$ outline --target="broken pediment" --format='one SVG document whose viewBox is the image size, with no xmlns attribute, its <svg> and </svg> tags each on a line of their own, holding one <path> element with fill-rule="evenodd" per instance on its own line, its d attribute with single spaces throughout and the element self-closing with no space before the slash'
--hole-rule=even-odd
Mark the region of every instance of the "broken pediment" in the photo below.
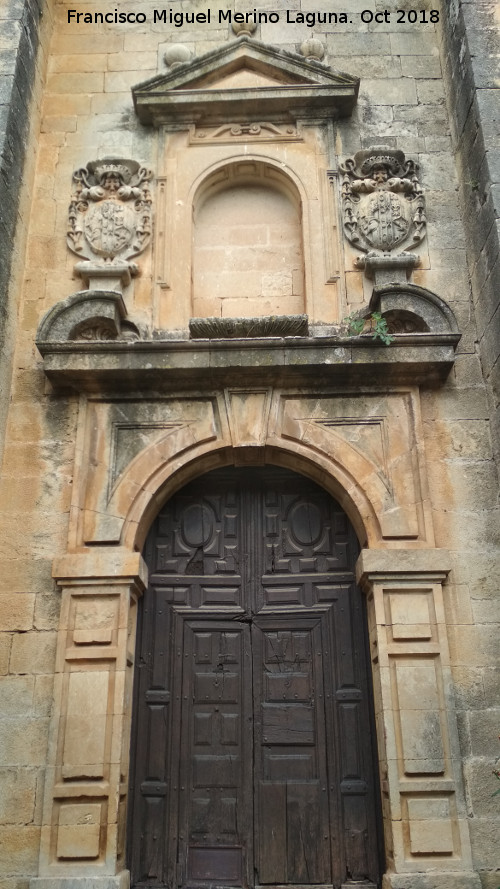
<svg viewBox="0 0 500 889">
<path fill-rule="evenodd" d="M 295 53 L 287 52 L 243 36 L 201 56 L 177 65 L 164 74 L 158 75 L 132 88 L 136 113 L 142 122 L 159 126 L 171 123 L 222 123 L 228 120 L 255 119 L 272 116 L 273 120 L 289 121 L 311 116 L 329 118 L 350 116 L 356 100 L 359 86 L 358 78 L 335 70 L 315 60 L 306 59 Z"/>
</svg>

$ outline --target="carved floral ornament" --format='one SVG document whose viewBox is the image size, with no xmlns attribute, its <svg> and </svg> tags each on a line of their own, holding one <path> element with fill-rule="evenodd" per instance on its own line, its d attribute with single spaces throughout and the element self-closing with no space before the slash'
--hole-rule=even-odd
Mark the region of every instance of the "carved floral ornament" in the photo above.
<svg viewBox="0 0 500 889">
<path fill-rule="evenodd" d="M 418 166 L 412 159 L 406 160 L 403 151 L 386 149 L 382 151 L 372 150 L 360 151 L 340 165 L 342 176 L 342 200 L 344 232 L 350 243 L 367 255 L 358 257 L 356 264 L 360 267 L 380 267 L 381 260 L 395 266 L 412 268 L 419 262 L 418 256 L 405 252 L 420 243 L 426 232 L 425 201 L 418 177 Z"/>
<path fill-rule="evenodd" d="M 140 270 L 132 258 L 142 252 L 150 241 L 152 224 L 151 199 L 148 183 L 152 177 L 152 172 L 134 160 L 113 158 L 106 158 L 87 163 L 85 168 L 78 169 L 73 175 L 74 190 L 69 208 L 69 223 L 66 243 L 73 252 L 83 259 L 75 265 L 75 272 L 93 283 L 97 280 L 117 278 L 124 285 Z"/>
</svg>

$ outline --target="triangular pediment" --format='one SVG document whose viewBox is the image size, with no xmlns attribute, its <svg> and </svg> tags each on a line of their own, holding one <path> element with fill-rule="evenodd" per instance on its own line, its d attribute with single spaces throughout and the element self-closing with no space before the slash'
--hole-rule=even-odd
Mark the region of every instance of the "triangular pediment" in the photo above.
<svg viewBox="0 0 500 889">
<path fill-rule="evenodd" d="M 178 65 L 164 74 L 158 75 L 132 88 L 136 112 L 143 122 L 158 125 L 174 122 L 223 122 L 229 119 L 250 119 L 272 114 L 277 119 L 289 119 L 294 116 L 314 112 L 315 116 L 345 116 L 350 114 L 357 95 L 359 80 L 352 76 L 335 70 L 319 62 L 306 59 L 297 54 L 284 51 L 247 37 L 241 37 L 199 57 Z"/>
<path fill-rule="evenodd" d="M 206 88 L 214 90 L 221 89 L 241 89 L 271 87 L 281 83 L 282 82 L 258 71 L 247 68 L 242 68 L 219 78 L 213 82 L 211 81 L 205 84 Z M 194 88 L 192 85 L 187 88 Z"/>
</svg>

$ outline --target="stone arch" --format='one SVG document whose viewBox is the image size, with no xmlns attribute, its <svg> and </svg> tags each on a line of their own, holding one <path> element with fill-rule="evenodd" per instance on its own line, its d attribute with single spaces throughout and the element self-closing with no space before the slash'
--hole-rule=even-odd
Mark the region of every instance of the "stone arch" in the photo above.
<svg viewBox="0 0 500 889">
<path fill-rule="evenodd" d="M 191 189 L 191 205 L 193 209 L 192 310 L 193 317 L 259 317 L 271 315 L 302 314 L 306 309 L 304 244 L 308 242 L 303 229 L 304 191 L 289 171 L 265 157 L 255 157 L 231 158 L 204 172 Z"/>
<path fill-rule="evenodd" d="M 117 501 L 127 496 L 128 506 L 124 517 L 121 543 L 129 549 L 141 550 L 153 518 L 163 504 L 181 487 L 197 477 L 213 469 L 229 465 L 239 465 L 258 466 L 266 463 L 294 470 L 315 481 L 336 499 L 346 512 L 362 545 L 374 546 L 381 536 L 380 524 L 377 514 L 377 510 L 364 489 L 359 485 L 349 467 L 308 446 L 282 441 L 263 448 L 250 446 L 235 448 L 219 444 L 202 445 L 171 460 L 162 460 L 152 469 L 151 458 L 157 446 L 153 445 L 145 450 L 134 462 L 134 476 L 143 469 L 148 471 L 148 477 L 141 483 L 132 483 L 126 472 L 118 484 L 115 494 Z M 381 485 L 378 481 L 378 494 L 382 495 Z M 112 502 L 109 511 L 114 512 Z"/>
<path fill-rule="evenodd" d="M 304 474 L 318 481 L 344 506 L 362 541 L 370 547 L 379 547 L 383 540 L 408 540 L 412 546 L 433 545 L 432 519 L 427 511 L 425 464 L 415 441 L 419 420 L 414 393 L 410 390 L 381 398 L 379 394 L 366 393 L 361 413 L 353 410 L 350 399 L 338 393 L 310 397 L 307 393 L 284 395 L 281 390 L 267 387 L 230 388 L 203 397 L 175 399 L 162 410 L 163 423 L 151 428 L 137 424 L 138 431 L 144 429 L 144 438 L 135 436 L 135 448 L 118 444 L 107 459 L 107 422 L 105 412 L 95 409 L 96 434 L 93 447 L 96 457 L 89 471 L 83 523 L 85 544 L 120 543 L 132 550 L 141 548 L 148 522 L 175 488 L 200 473 L 226 464 L 273 463 L 291 468 L 301 463 Z M 107 479 L 106 460 L 116 461 L 117 448 L 123 448 L 112 486 Z"/>
</svg>

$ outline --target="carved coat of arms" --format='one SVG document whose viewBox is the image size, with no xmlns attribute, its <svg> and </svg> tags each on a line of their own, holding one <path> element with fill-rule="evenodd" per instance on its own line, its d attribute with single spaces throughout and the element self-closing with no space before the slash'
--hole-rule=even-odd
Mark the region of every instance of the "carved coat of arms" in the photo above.
<svg viewBox="0 0 500 889">
<path fill-rule="evenodd" d="M 70 203 L 67 242 L 70 249 L 82 258 L 83 262 L 77 264 L 76 271 L 83 274 L 91 266 L 93 275 L 108 274 L 112 269 L 125 270 L 132 275 L 137 274 L 138 266 L 130 260 L 144 250 L 151 238 L 151 197 L 147 182 L 152 178 L 152 172 L 135 161 L 126 159 L 105 158 L 101 160 L 89 162 L 85 168 L 77 170 L 73 175 L 75 189 Z"/>
<path fill-rule="evenodd" d="M 392 150 L 376 151 L 358 151 L 353 158 L 349 158 L 339 167 L 343 174 L 342 189 L 343 220 L 346 237 L 356 247 L 367 254 L 390 254 L 398 248 L 410 249 L 418 244 L 425 235 L 426 222 L 424 197 L 418 179 L 418 166 L 413 160 L 406 160 L 403 151 Z M 365 260 L 360 258 L 359 264 L 364 266 Z M 407 254 L 399 252 L 399 259 Z"/>
</svg>

